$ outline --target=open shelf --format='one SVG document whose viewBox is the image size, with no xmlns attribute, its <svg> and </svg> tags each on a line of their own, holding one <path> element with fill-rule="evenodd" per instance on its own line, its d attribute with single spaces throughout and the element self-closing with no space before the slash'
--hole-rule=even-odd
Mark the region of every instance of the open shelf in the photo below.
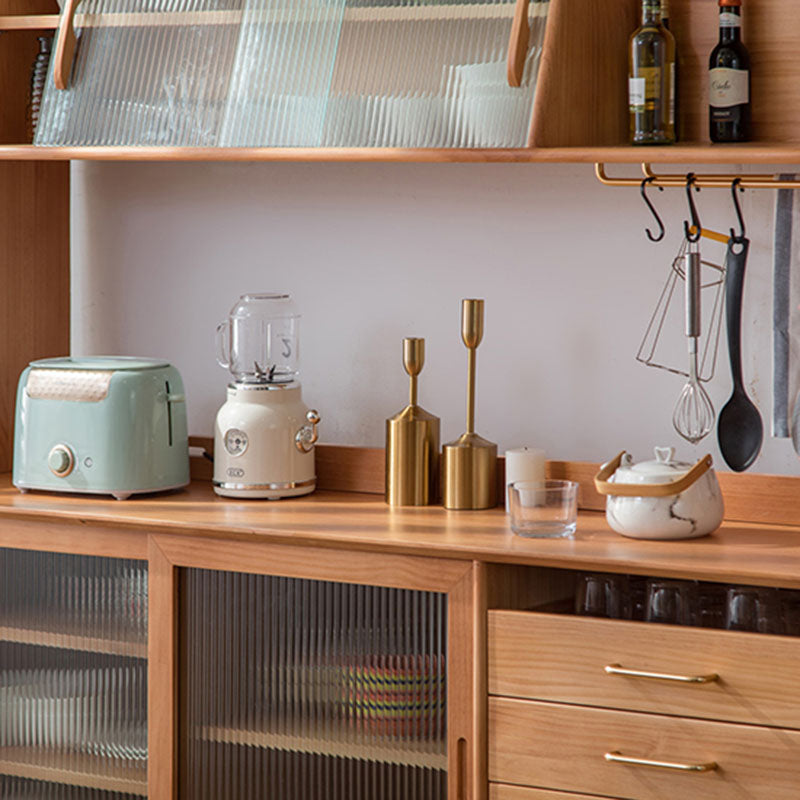
<svg viewBox="0 0 800 800">
<path fill-rule="evenodd" d="M 31 628 L 22 626 L 5 624 L 0 626 L 0 641 L 114 655 L 143 659 L 147 659 L 147 644 L 142 642 L 108 639 L 63 631 L 54 631 Z"/>
<path fill-rule="evenodd" d="M 147 797 L 147 771 L 145 762 L 139 767 L 124 767 L 113 765 L 105 758 L 69 753 L 42 752 L 23 747 L 0 748 L 0 774 L 17 777 L 143 796 Z"/>
<path fill-rule="evenodd" d="M 270 749 L 314 754 L 416 767 L 447 770 L 447 754 L 428 752 L 401 740 L 386 739 L 386 744 L 371 742 L 368 734 L 360 735 L 356 734 L 346 738 L 337 733 L 335 738 L 311 735 L 208 726 L 204 726 L 198 731 L 202 740 Z"/>
<path fill-rule="evenodd" d="M 506 149 L 376 148 L 47 147 L 19 144 L 28 74 L 16 76 L 15 96 L 6 113 L 9 122 L 3 130 L 0 159 L 20 161 L 205 161 L 489 163 L 554 163 L 763 164 L 800 164 L 800 63 L 784 57 L 797 45 L 792 27 L 785 23 L 793 14 L 792 0 L 766 0 L 743 7 L 743 38 L 751 54 L 754 141 L 746 144 L 718 145 L 708 143 L 706 83 L 707 58 L 717 39 L 717 4 L 672 0 L 670 22 L 678 43 L 680 142 L 672 147 L 635 147 L 628 145 L 627 84 L 627 48 L 629 35 L 638 23 L 640 0 L 611 0 L 588 7 L 583 0 L 552 0 L 539 77 L 529 147 Z M 368 22 L 463 16 L 507 16 L 514 6 L 480 3 L 469 5 L 346 8 L 343 18 Z M 55 13 L 31 13 L 0 17 L 0 30 L 17 31 L 8 41 L 27 40 L 32 59 L 36 31 L 55 29 L 59 18 Z M 131 24 L 131 14 L 80 17 L 75 18 L 77 26 Z M 186 23 L 186 14 L 134 14 L 134 21 L 162 25 Z M 210 24 L 237 24 L 240 11 L 191 12 Z M 28 0 L 31 12 L 45 11 L 44 0 Z"/>
<path fill-rule="evenodd" d="M 208 147 L 45 147 L 26 144 L 0 144 L 0 161 L 68 161 L 73 160 L 151 162 L 269 162 L 454 163 L 596 163 L 638 164 L 642 162 L 661 164 L 800 164 L 800 144 L 754 142 L 745 144 L 718 144 L 686 143 L 663 147 L 604 146 L 600 147 L 540 147 L 507 149 L 373 148 L 220 148 Z"/>
</svg>

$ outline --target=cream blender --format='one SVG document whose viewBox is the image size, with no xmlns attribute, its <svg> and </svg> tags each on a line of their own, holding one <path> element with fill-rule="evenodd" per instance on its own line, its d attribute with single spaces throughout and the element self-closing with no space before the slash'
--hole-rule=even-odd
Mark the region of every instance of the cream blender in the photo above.
<svg viewBox="0 0 800 800">
<path fill-rule="evenodd" d="M 227 387 L 227 400 L 217 414 L 215 426 L 214 471 L 214 489 L 217 494 L 234 497 L 275 499 L 309 494 L 316 486 L 314 451 L 320 417 L 317 411 L 306 407 L 302 400 L 298 374 L 298 313 L 289 295 L 284 293 L 242 294 L 227 319 L 217 327 L 217 362 L 232 372 L 233 380 Z"/>
</svg>

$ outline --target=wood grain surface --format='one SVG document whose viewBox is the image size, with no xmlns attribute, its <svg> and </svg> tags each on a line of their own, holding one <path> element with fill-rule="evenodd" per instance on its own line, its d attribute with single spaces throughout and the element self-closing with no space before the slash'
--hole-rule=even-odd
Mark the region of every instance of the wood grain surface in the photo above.
<svg viewBox="0 0 800 800">
<path fill-rule="evenodd" d="M 13 488 L 7 476 L 0 476 L 0 545 L 56 550 L 50 536 L 62 537 L 67 552 L 95 546 L 88 538 L 90 528 L 104 531 L 105 550 L 114 549 L 114 532 L 165 533 L 254 542 L 271 542 L 313 547 L 378 552 L 596 571 L 610 571 L 800 588 L 800 527 L 727 522 L 711 536 L 688 541 L 654 542 L 623 538 L 610 530 L 602 513 L 584 512 L 580 514 L 574 539 L 528 539 L 512 534 L 504 510 L 448 511 L 440 507 L 388 508 L 381 496 L 340 492 L 318 492 L 303 498 L 273 502 L 217 498 L 208 482 L 194 483 L 186 491 L 138 497 L 122 502 L 109 498 L 32 492 L 23 495 Z M 133 550 L 120 535 L 116 548 Z"/>
<path fill-rule="evenodd" d="M 701 800 L 796 800 L 800 778 L 800 732 L 754 726 L 684 719 L 675 717 L 596 709 L 491 697 L 489 704 L 489 774 L 492 781 L 532 785 L 580 793 L 601 794 L 640 800 L 675 800 L 682 798 Z M 709 772 L 687 772 L 606 762 L 603 754 L 615 751 L 629 757 L 693 764 L 716 762 L 720 768 Z"/>
<path fill-rule="evenodd" d="M 728 631 L 520 611 L 489 611 L 488 634 L 489 691 L 494 694 L 561 702 L 800 729 L 800 638 Z M 605 674 L 604 667 L 613 663 L 629 669 L 689 676 L 719 674 L 719 681 L 706 684 L 690 684 Z"/>
<path fill-rule="evenodd" d="M 597 795 L 589 795 L 569 793 L 496 783 L 491 783 L 489 787 L 489 800 L 613 800 L 613 798 L 604 798 Z"/>
</svg>

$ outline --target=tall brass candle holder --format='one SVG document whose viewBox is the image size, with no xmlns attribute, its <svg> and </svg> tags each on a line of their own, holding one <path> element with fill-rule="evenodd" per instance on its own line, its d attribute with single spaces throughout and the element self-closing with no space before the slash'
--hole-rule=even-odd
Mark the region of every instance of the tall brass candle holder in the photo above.
<svg viewBox="0 0 800 800">
<path fill-rule="evenodd" d="M 411 506 L 426 505 L 438 502 L 439 484 L 439 461 L 440 419 L 417 405 L 417 378 L 424 365 L 425 343 L 423 338 L 406 338 L 403 342 L 403 353 L 404 367 L 410 378 L 409 403 L 401 412 L 386 420 L 386 464 L 385 497 L 387 503 L 396 506 Z"/>
<path fill-rule="evenodd" d="M 476 352 L 483 336 L 483 323 L 484 301 L 480 299 L 463 299 L 462 304 L 462 339 L 468 351 L 467 431 L 456 440 L 443 446 L 443 506 L 449 509 L 482 509 L 494 507 L 497 502 L 496 472 L 497 468 L 497 445 L 484 439 L 475 433 L 475 398 Z"/>
</svg>

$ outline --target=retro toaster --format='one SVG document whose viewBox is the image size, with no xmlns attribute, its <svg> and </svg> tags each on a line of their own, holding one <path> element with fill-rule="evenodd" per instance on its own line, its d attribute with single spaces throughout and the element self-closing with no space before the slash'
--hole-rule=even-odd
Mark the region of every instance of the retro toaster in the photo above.
<svg viewBox="0 0 800 800">
<path fill-rule="evenodd" d="M 122 501 L 132 494 L 174 489 L 190 483 L 186 404 L 182 380 L 177 370 L 164 361 L 126 357 L 47 358 L 31 362 L 21 375 L 17 392 L 12 483 L 22 491 L 33 490 L 109 494 Z"/>
</svg>

